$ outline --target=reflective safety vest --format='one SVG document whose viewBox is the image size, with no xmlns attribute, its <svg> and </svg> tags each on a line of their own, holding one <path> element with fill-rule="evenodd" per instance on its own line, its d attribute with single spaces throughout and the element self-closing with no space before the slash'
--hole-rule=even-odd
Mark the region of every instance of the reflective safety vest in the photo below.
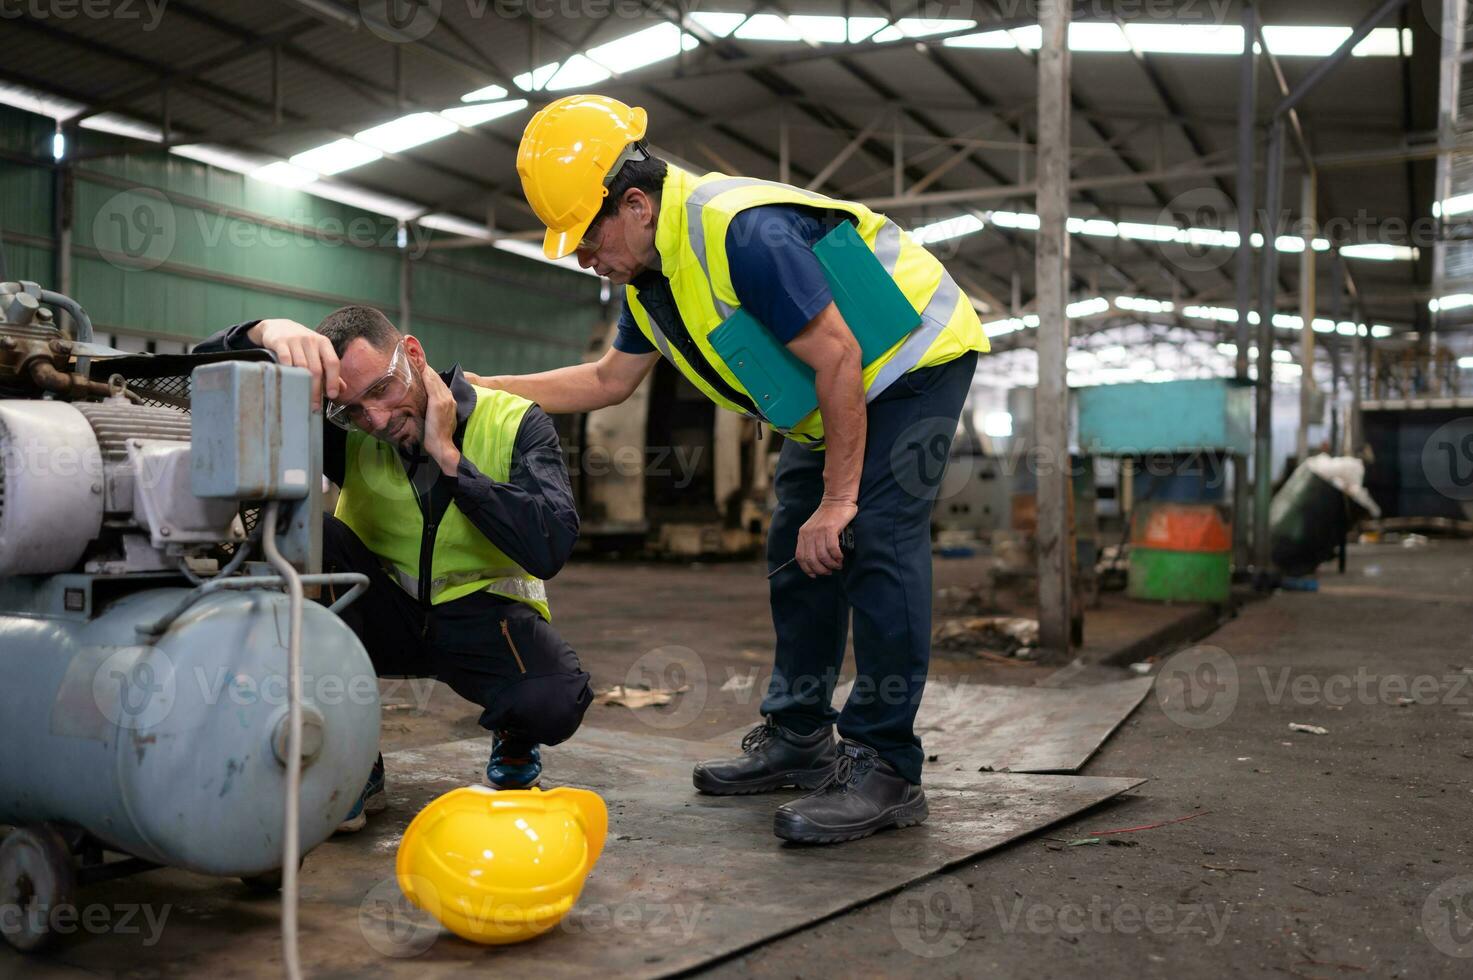
<svg viewBox="0 0 1473 980">
<path fill-rule="evenodd" d="M 425 517 L 396 447 L 354 430 L 347 437 L 345 478 L 335 513 L 386 566 L 386 570 L 412 595 L 419 595 Z M 435 606 L 482 590 L 522 602 L 550 620 L 545 583 L 528 573 L 488 540 L 454 504 L 448 507 L 434 532 L 430 569 L 430 601 Z M 467 421 L 460 451 L 491 479 L 498 482 L 508 481 L 515 441 L 522 420 L 532 402 L 511 393 L 477 387 L 477 403 Z"/>
<path fill-rule="evenodd" d="M 912 370 L 946 363 L 970 351 L 986 352 L 990 346 L 975 310 L 939 261 L 894 223 L 860 204 L 838 200 L 780 183 L 713 173 L 700 177 L 670 165 L 663 186 L 655 239 L 663 276 L 668 277 L 677 310 L 693 342 L 709 366 L 729 388 L 747 398 L 747 405 L 732 400 L 707 381 L 671 342 L 641 304 L 634 286 L 625 287 L 628 306 L 640 329 L 666 359 L 710 399 L 723 408 L 760 419 L 750 395 L 711 344 L 708 336 L 741 306 L 732 284 L 726 252 L 726 235 L 733 217 L 747 208 L 775 204 L 809 206 L 851 216 L 859 234 L 922 318 L 920 324 L 862 371 L 867 400 L 872 400 L 900 376 Z M 777 428 L 786 436 L 816 448 L 823 441 L 822 418 L 816 409 L 790 429 Z"/>
</svg>

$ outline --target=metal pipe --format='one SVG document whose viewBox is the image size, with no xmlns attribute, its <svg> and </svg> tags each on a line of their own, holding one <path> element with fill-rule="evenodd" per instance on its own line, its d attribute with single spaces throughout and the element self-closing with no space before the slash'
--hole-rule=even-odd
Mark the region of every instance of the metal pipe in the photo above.
<svg viewBox="0 0 1473 980">
<path fill-rule="evenodd" d="M 266 576 L 241 576 L 211 579 L 186 594 L 172 610 L 156 621 L 137 625 L 135 629 L 140 636 L 147 638 L 162 635 L 185 612 L 203 598 L 216 591 L 261 588 L 278 588 L 285 584 L 281 576 L 270 575 Z M 322 573 L 299 575 L 303 586 L 334 585 L 350 585 L 350 590 L 328 607 L 330 612 L 337 613 L 348 605 L 367 589 L 370 580 L 363 573 Z"/>
<path fill-rule="evenodd" d="M 1237 305 L 1239 316 L 1235 334 L 1236 344 L 1235 375 L 1240 381 L 1248 378 L 1248 350 L 1251 338 L 1249 313 L 1252 309 L 1253 297 L 1251 237 L 1254 229 L 1254 214 L 1256 206 L 1256 136 L 1257 64 L 1254 52 L 1257 12 L 1251 4 L 1245 4 L 1242 11 L 1244 47 L 1240 65 L 1238 140 L 1237 201 L 1240 244 L 1237 257 Z"/>
<path fill-rule="evenodd" d="M 1263 231 L 1265 246 L 1261 252 L 1255 430 L 1255 479 L 1253 548 L 1255 569 L 1260 573 L 1267 570 L 1269 563 L 1269 512 L 1272 478 L 1272 398 L 1274 337 L 1273 320 L 1275 312 L 1278 251 L 1272 244 L 1276 241 L 1282 200 L 1283 166 L 1286 123 L 1283 115 L 1277 115 L 1271 127 L 1268 143 Z"/>
<path fill-rule="evenodd" d="M 1296 456 L 1299 461 L 1307 460 L 1309 453 L 1309 426 L 1320 422 L 1309 417 L 1316 392 L 1314 373 L 1316 346 L 1316 335 L 1312 326 L 1317 314 L 1317 257 L 1312 245 L 1317 229 L 1317 180 L 1314 172 L 1310 171 L 1301 178 L 1301 196 L 1302 234 L 1308 244 L 1300 256 L 1300 315 L 1302 322 L 1300 341 L 1302 371 L 1300 381 L 1300 410 L 1296 438 Z"/>
<path fill-rule="evenodd" d="M 1036 263 L 1038 385 L 1035 394 L 1035 439 L 1044 461 L 1037 478 L 1038 609 L 1041 647 L 1055 656 L 1067 657 L 1071 638 L 1069 496 L 1068 397 L 1066 360 L 1070 329 L 1067 314 L 1070 239 L 1067 231 L 1070 153 L 1070 60 L 1067 39 L 1072 10 L 1064 0 L 1039 5 L 1043 42 L 1038 57 L 1039 87 L 1039 116 L 1037 154 L 1039 229 Z"/>
<path fill-rule="evenodd" d="M 301 751 L 303 735 L 301 649 L 302 621 L 305 598 L 300 574 L 279 551 L 276 538 L 281 501 L 271 500 L 266 506 L 262 519 L 263 529 L 262 540 L 264 553 L 270 564 L 287 584 L 290 605 L 288 647 L 288 725 L 284 813 L 281 906 L 284 971 L 289 980 L 299 980 L 302 975 L 298 943 L 298 872 L 300 861 L 300 811 Z"/>
<path fill-rule="evenodd" d="M 1343 373 L 1341 356 L 1343 344 L 1337 330 L 1327 334 L 1331 365 L 1331 403 L 1332 407 L 1330 445 L 1332 455 L 1341 455 L 1341 433 L 1345 430 L 1341 422 L 1342 414 L 1339 405 L 1339 390 Z M 1344 307 L 1345 275 L 1344 260 L 1337 249 L 1331 253 L 1331 284 L 1329 308 L 1330 319 L 1338 326 L 1342 319 Z"/>
</svg>

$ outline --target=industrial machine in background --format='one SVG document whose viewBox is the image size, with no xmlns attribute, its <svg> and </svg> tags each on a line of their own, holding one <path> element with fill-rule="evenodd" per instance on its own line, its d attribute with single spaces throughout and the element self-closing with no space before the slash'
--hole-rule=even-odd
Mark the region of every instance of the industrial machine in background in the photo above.
<svg viewBox="0 0 1473 980">
<path fill-rule="evenodd" d="M 1252 447 L 1252 387 L 1230 378 L 1094 386 L 1078 389 L 1079 443 L 1082 453 L 1119 460 L 1119 506 L 1126 522 L 1120 548 L 1128 547 L 1127 593 L 1134 599 L 1229 603 L 1235 552 L 1233 528 L 1245 517 L 1232 505 L 1247 477 L 1247 459 Z"/>
<path fill-rule="evenodd" d="M 687 558 L 750 555 L 762 548 L 771 513 L 770 488 L 781 436 L 760 432 L 752 421 L 719 409 L 662 358 L 641 385 L 625 402 L 575 417 L 563 435 L 581 518 L 580 539 L 594 550 Z M 607 348 L 613 327 L 597 351 Z"/>
<path fill-rule="evenodd" d="M 379 706 L 375 674 L 361 643 L 330 608 L 300 601 L 301 586 L 353 585 L 336 609 L 367 585 L 363 575 L 320 575 L 321 423 L 309 424 L 310 380 L 305 370 L 278 367 L 267 353 L 132 357 L 92 343 L 90 322 L 76 302 L 31 283 L 0 283 L 0 677 L 0 823 L 12 827 L 0 842 L 0 901 L 5 939 L 21 950 L 39 949 L 51 936 L 51 912 L 71 904 L 78 885 L 165 864 L 273 889 L 283 877 L 293 882 L 299 857 L 327 838 L 353 805 L 378 749 Z M 71 336 L 60 329 L 54 309 L 66 310 L 77 325 Z"/>
</svg>

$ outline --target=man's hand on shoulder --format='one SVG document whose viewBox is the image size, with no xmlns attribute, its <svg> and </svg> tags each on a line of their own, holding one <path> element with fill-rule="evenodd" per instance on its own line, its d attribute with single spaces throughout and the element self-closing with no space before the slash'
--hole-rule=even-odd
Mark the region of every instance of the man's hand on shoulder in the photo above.
<svg viewBox="0 0 1473 980">
<path fill-rule="evenodd" d="M 483 376 L 467 371 L 463 371 L 463 375 L 466 381 L 473 386 L 483 388 L 500 390 L 503 387 L 498 378 L 491 376 Z"/>
<path fill-rule="evenodd" d="M 313 377 L 312 404 L 320 407 L 324 390 L 328 399 L 340 396 L 339 359 L 330 341 L 325 337 L 300 323 L 286 319 L 265 319 L 252 326 L 246 335 L 251 342 L 274 353 L 281 364 L 308 369 Z"/>
</svg>

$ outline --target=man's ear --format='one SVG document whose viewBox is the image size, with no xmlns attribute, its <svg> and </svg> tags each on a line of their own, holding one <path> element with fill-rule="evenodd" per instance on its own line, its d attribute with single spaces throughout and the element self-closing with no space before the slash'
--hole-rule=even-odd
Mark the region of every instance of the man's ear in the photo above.
<svg viewBox="0 0 1473 980">
<path fill-rule="evenodd" d="M 412 365 L 417 371 L 423 368 L 427 362 L 426 356 L 420 341 L 412 335 L 406 334 L 403 340 L 406 354 L 409 358 Z"/>
<path fill-rule="evenodd" d="M 640 227 L 653 225 L 657 213 L 656 206 L 652 198 L 644 191 L 638 188 L 631 188 L 626 192 L 624 203 L 630 209 Z"/>
</svg>

